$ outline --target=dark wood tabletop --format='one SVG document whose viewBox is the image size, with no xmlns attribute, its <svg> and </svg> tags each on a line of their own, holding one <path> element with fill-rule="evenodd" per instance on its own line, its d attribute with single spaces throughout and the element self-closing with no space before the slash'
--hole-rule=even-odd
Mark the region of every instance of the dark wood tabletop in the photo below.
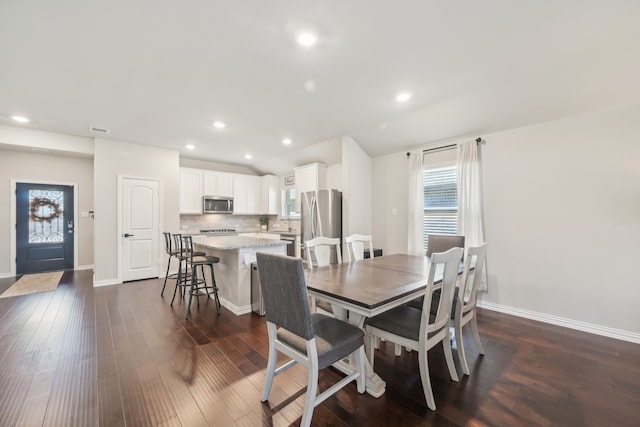
<svg viewBox="0 0 640 427">
<path fill-rule="evenodd" d="M 395 254 L 361 260 L 356 262 L 332 265 L 313 269 L 307 272 L 307 286 L 310 294 L 316 297 L 327 300 L 351 312 L 355 312 L 366 317 L 373 316 L 424 294 L 430 266 L 430 259 L 423 256 L 415 256 L 403 254 Z"/>
</svg>

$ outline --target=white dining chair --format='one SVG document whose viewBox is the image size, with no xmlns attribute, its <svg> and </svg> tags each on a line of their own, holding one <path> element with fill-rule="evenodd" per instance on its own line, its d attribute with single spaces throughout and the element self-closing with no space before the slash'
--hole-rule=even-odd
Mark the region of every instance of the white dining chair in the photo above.
<svg viewBox="0 0 640 427">
<path fill-rule="evenodd" d="M 454 334 L 458 356 L 464 375 L 469 375 L 470 371 L 468 365 L 464 348 L 464 342 L 462 334 L 462 327 L 469 324 L 471 328 L 476 346 L 480 355 L 484 355 L 484 349 L 481 342 L 477 324 L 476 310 L 477 296 L 477 292 L 483 272 L 486 258 L 487 248 L 487 243 L 484 243 L 477 247 L 469 247 L 465 258 L 463 274 L 455 297 L 453 303 L 451 320 L 450 324 L 454 329 Z"/>
<path fill-rule="evenodd" d="M 304 243 L 307 256 L 308 269 L 312 269 L 315 266 L 320 267 L 328 265 L 331 263 L 332 253 L 335 251 L 337 263 L 342 264 L 342 258 L 340 247 L 341 243 L 339 238 L 317 237 L 316 238 L 308 240 Z"/>
<path fill-rule="evenodd" d="M 341 243 L 339 238 L 318 237 L 305 242 L 305 250 L 307 257 L 308 268 L 313 269 L 315 263 L 315 267 L 322 267 L 331 264 L 332 258 L 332 254 L 335 250 L 336 257 L 335 258 L 336 263 L 342 264 L 341 248 L 340 250 Z M 310 304 L 313 311 L 317 312 L 319 308 L 323 313 L 333 315 L 333 309 L 329 303 L 310 296 Z"/>
<path fill-rule="evenodd" d="M 368 319 L 366 329 L 369 348 L 373 348 L 376 337 L 380 337 L 414 350 L 418 352 L 418 357 L 420 373 L 427 406 L 432 410 L 436 409 L 435 401 L 430 381 L 427 355 L 429 350 L 441 342 L 443 346 L 445 358 L 451 379 L 457 382 L 458 378 L 452 354 L 450 324 L 451 311 L 460 264 L 464 252 L 462 248 L 453 248 L 445 252 L 432 254 L 431 262 L 424 301 L 422 311 L 405 304 Z M 436 314 L 432 315 L 430 310 L 432 298 L 434 294 L 434 278 L 436 269 L 442 269 L 443 277 L 439 289 L 442 295 L 438 299 Z M 374 365 L 375 352 L 371 351 L 368 356 L 372 369 Z"/>
<path fill-rule="evenodd" d="M 364 334 L 360 328 L 347 322 L 317 313 L 311 313 L 307 302 L 307 288 L 301 259 L 287 256 L 257 252 L 256 256 L 264 299 L 269 343 L 267 374 L 261 401 L 267 402 L 275 377 L 297 363 L 308 368 L 308 381 L 304 407 L 300 426 L 310 426 L 314 408 L 353 380 L 357 381 L 357 391 L 362 394 L 365 390 L 365 367 Z M 318 395 L 318 371 L 325 368 L 346 357 L 352 357 L 355 363 L 355 370 Z M 276 369 L 278 351 L 292 359 Z"/>
<path fill-rule="evenodd" d="M 364 257 L 365 249 L 368 249 L 371 258 L 374 256 L 372 241 L 372 236 L 370 235 L 353 234 L 346 237 L 345 242 L 347 246 L 347 262 L 362 260 Z"/>
</svg>

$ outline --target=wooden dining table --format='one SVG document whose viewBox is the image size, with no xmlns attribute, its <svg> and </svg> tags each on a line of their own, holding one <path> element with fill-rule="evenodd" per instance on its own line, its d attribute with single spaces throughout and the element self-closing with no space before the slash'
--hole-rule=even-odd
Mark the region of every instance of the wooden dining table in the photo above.
<svg viewBox="0 0 640 427">
<path fill-rule="evenodd" d="M 308 293 L 315 298 L 324 300 L 331 303 L 334 316 L 364 329 L 365 319 L 379 314 L 424 295 L 431 262 L 428 257 L 402 254 L 394 254 L 380 257 L 371 258 L 349 263 L 331 265 L 308 270 L 306 274 Z M 378 397 L 385 393 L 386 384 L 373 370 L 367 360 L 366 391 L 373 396 Z M 340 361 L 335 367 L 347 373 L 354 371 L 348 362 Z M 435 271 L 435 287 L 439 287 L 443 271 Z M 367 348 L 368 352 L 375 350 Z"/>
</svg>

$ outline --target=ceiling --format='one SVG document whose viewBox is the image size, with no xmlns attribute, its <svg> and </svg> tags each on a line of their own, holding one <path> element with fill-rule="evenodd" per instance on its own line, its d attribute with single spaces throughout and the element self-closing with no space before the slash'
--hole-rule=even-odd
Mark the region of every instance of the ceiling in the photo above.
<svg viewBox="0 0 640 427">
<path fill-rule="evenodd" d="M 372 158 L 440 140 L 461 136 L 473 136 L 592 111 L 640 103 L 640 2 L 636 0 L 515 1 L 505 0 L 403 0 L 399 1 L 365 0 L 197 0 L 182 2 L 165 0 L 125 1 L 46 1 L 1 0 L 0 7 L 0 123 L 74 135 L 100 137 L 180 150 L 181 156 L 247 166 L 259 172 L 285 174 L 295 166 L 313 161 L 340 162 L 339 137 L 351 135 Z M 295 43 L 295 33 L 301 28 L 312 28 L 319 36 L 317 45 L 305 49 Z M 407 90 L 413 96 L 405 103 L 395 102 L 396 93 Z M 19 125 L 9 118 L 16 114 L 30 117 L 31 123 Z M 107 136 L 90 132 L 89 125 L 111 130 Z M 220 130 L 211 125 L 218 119 L 228 125 Z M 286 136 L 294 141 L 287 147 L 281 142 Z M 184 145 L 192 144 L 197 147 L 189 152 Z"/>
</svg>

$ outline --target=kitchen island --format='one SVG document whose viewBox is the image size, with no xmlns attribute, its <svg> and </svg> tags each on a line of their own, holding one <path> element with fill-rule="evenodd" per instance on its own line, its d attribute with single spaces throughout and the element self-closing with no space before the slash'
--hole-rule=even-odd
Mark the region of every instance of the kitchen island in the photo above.
<svg viewBox="0 0 640 427">
<path fill-rule="evenodd" d="M 286 247 L 289 242 L 275 239 L 238 236 L 194 236 L 193 241 L 197 251 L 201 251 L 213 256 L 220 258 L 220 262 L 215 265 L 215 278 L 221 303 L 226 308 L 237 315 L 251 313 L 251 263 L 256 261 L 256 252 L 265 252 L 286 255 Z"/>
</svg>

